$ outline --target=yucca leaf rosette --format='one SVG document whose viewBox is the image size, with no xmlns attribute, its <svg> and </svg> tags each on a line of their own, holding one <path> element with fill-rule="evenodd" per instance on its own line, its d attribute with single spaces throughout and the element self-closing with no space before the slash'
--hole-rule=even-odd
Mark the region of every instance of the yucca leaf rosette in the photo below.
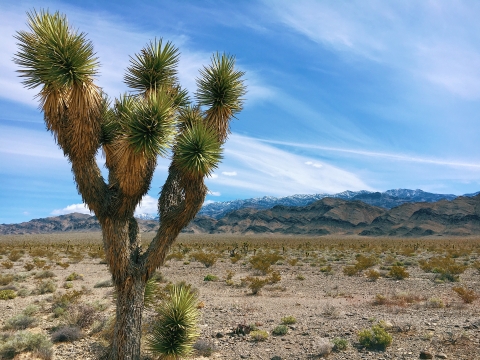
<svg viewBox="0 0 480 360">
<path fill-rule="evenodd" d="M 209 126 L 217 131 L 219 140 L 224 142 L 229 132 L 229 121 L 237 112 L 241 111 L 243 104 L 242 96 L 246 93 L 246 88 L 242 79 L 244 72 L 235 70 L 235 57 L 224 54 L 221 55 L 217 53 L 212 58 L 212 64 L 200 70 L 200 78 L 197 79 L 197 88 L 196 97 L 199 105 L 209 107 L 206 111 L 206 119 Z"/>
<path fill-rule="evenodd" d="M 141 93 L 145 93 L 151 90 L 155 91 L 161 87 L 171 86 L 176 83 L 177 67 L 179 59 L 179 50 L 170 42 L 163 44 L 162 39 L 152 41 L 137 54 L 130 59 L 130 65 L 124 78 L 125 83 L 131 88 Z"/>
<path fill-rule="evenodd" d="M 100 126 L 98 120 L 101 104 L 101 95 L 100 90 L 93 82 L 93 77 L 97 74 L 98 62 L 94 52 L 92 43 L 86 39 L 86 35 L 70 28 L 65 16 L 57 12 L 53 15 L 46 11 L 37 12 L 27 13 L 29 31 L 18 31 L 15 37 L 18 41 L 19 51 L 15 54 L 14 62 L 22 68 L 18 71 L 24 79 L 23 84 L 28 88 L 34 88 L 42 86 L 39 96 L 44 113 L 47 128 L 53 132 L 59 143 L 67 154 L 83 159 L 92 157 L 96 152 L 99 142 Z"/>
<path fill-rule="evenodd" d="M 217 168 L 219 162 L 222 158 L 222 147 L 215 131 L 209 128 L 201 122 L 196 122 L 190 127 L 186 127 L 179 136 L 175 148 L 173 161 L 177 168 L 187 177 L 201 177 L 210 175 L 213 170 Z"/>
<path fill-rule="evenodd" d="M 170 294 L 170 298 L 161 304 L 157 311 L 158 315 L 157 320 L 152 331 L 147 338 L 147 347 L 153 354 L 158 355 L 163 359 L 178 359 L 183 358 L 191 354 L 193 350 L 193 345 L 199 334 L 197 323 L 199 318 L 199 310 L 197 309 L 198 299 L 196 294 L 187 287 L 178 284 L 171 287 Z"/>
<path fill-rule="evenodd" d="M 113 160 L 116 176 L 124 193 L 128 195 L 138 194 L 145 182 L 145 178 L 151 172 L 149 164 L 155 165 L 157 156 L 166 156 L 176 133 L 176 115 L 171 97 L 160 89 L 160 91 L 149 93 L 146 98 L 124 96 L 118 101 L 116 106 L 121 128 L 118 140 L 112 145 L 114 149 Z"/>
</svg>

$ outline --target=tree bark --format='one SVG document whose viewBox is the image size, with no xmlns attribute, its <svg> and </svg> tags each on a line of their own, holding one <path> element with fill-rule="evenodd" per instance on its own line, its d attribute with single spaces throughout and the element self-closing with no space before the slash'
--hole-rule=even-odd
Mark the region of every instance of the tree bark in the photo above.
<svg viewBox="0 0 480 360">
<path fill-rule="evenodd" d="M 144 305 L 144 301 L 145 281 L 139 276 L 129 277 L 126 282 L 116 287 L 117 296 L 116 313 L 116 319 L 111 348 L 108 358 L 110 360 L 140 360 L 140 354 L 142 327 L 142 316 Z"/>
</svg>

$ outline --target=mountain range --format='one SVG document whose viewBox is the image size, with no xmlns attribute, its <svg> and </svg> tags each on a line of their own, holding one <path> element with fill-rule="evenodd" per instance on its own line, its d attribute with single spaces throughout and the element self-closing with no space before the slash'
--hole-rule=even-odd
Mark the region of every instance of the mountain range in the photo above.
<svg viewBox="0 0 480 360">
<path fill-rule="evenodd" d="M 381 193 L 365 191 L 356 192 L 348 191 L 332 195 L 321 194 L 309 195 L 297 195 L 281 198 L 268 197 L 209 204 L 203 207 L 197 216 L 183 231 L 197 233 L 269 233 L 311 235 L 341 234 L 348 235 L 381 236 L 473 235 L 480 235 L 480 192 L 459 197 L 449 194 L 435 194 L 419 190 L 397 189 Z M 99 231 L 100 227 L 95 217 L 88 215 L 75 213 L 61 216 L 33 220 L 18 224 L 0 225 L 0 234 L 44 233 L 66 231 Z M 158 227 L 158 219 L 138 219 L 141 231 L 155 231 Z"/>
</svg>

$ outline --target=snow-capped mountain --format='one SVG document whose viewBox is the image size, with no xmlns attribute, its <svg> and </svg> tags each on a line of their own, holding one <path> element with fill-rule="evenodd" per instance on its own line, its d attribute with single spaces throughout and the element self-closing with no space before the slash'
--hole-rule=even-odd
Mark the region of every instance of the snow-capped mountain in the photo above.
<svg viewBox="0 0 480 360">
<path fill-rule="evenodd" d="M 211 203 L 204 205 L 198 214 L 208 216 L 217 219 L 221 218 L 230 212 L 243 208 L 268 209 L 277 205 L 292 206 L 305 206 L 315 201 L 320 200 L 326 197 L 338 198 L 346 200 L 358 200 L 368 204 L 389 209 L 408 202 L 435 202 L 443 199 L 448 200 L 453 200 L 458 196 L 451 194 L 441 194 L 431 193 L 418 189 L 414 190 L 408 189 L 393 189 L 382 192 L 373 192 L 365 190 L 357 191 L 345 191 L 335 194 L 299 194 L 280 198 L 269 196 L 254 198 Z M 158 214 L 139 214 L 136 218 L 148 220 L 158 219 Z M 462 196 L 472 197 L 480 193 L 480 192 L 470 194 L 466 194 Z"/>
</svg>

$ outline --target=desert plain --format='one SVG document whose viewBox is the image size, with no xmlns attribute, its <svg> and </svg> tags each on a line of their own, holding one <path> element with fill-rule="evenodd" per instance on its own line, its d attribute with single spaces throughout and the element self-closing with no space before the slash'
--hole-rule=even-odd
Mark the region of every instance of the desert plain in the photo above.
<svg viewBox="0 0 480 360">
<path fill-rule="evenodd" d="M 144 311 L 144 339 L 155 323 L 155 304 L 164 301 L 169 284 L 183 283 L 198 293 L 199 334 L 191 359 L 253 359 L 278 360 L 283 359 L 480 359 L 480 238 L 476 237 L 370 238 L 356 236 L 344 237 L 206 235 L 182 234 L 171 249 L 165 265 L 158 269 L 153 281 L 154 293 L 151 306 Z M 0 359 L 98 359 L 108 346 L 109 330 L 115 308 L 113 288 L 101 245 L 101 234 L 96 232 L 24 235 L 3 235 L 0 239 Z M 40 345 L 28 347 L 28 342 L 17 340 L 26 335 L 36 334 Z M 145 346 L 144 359 L 156 359 Z M 142 236 L 146 244 L 154 234 L 144 232 Z"/>
</svg>

